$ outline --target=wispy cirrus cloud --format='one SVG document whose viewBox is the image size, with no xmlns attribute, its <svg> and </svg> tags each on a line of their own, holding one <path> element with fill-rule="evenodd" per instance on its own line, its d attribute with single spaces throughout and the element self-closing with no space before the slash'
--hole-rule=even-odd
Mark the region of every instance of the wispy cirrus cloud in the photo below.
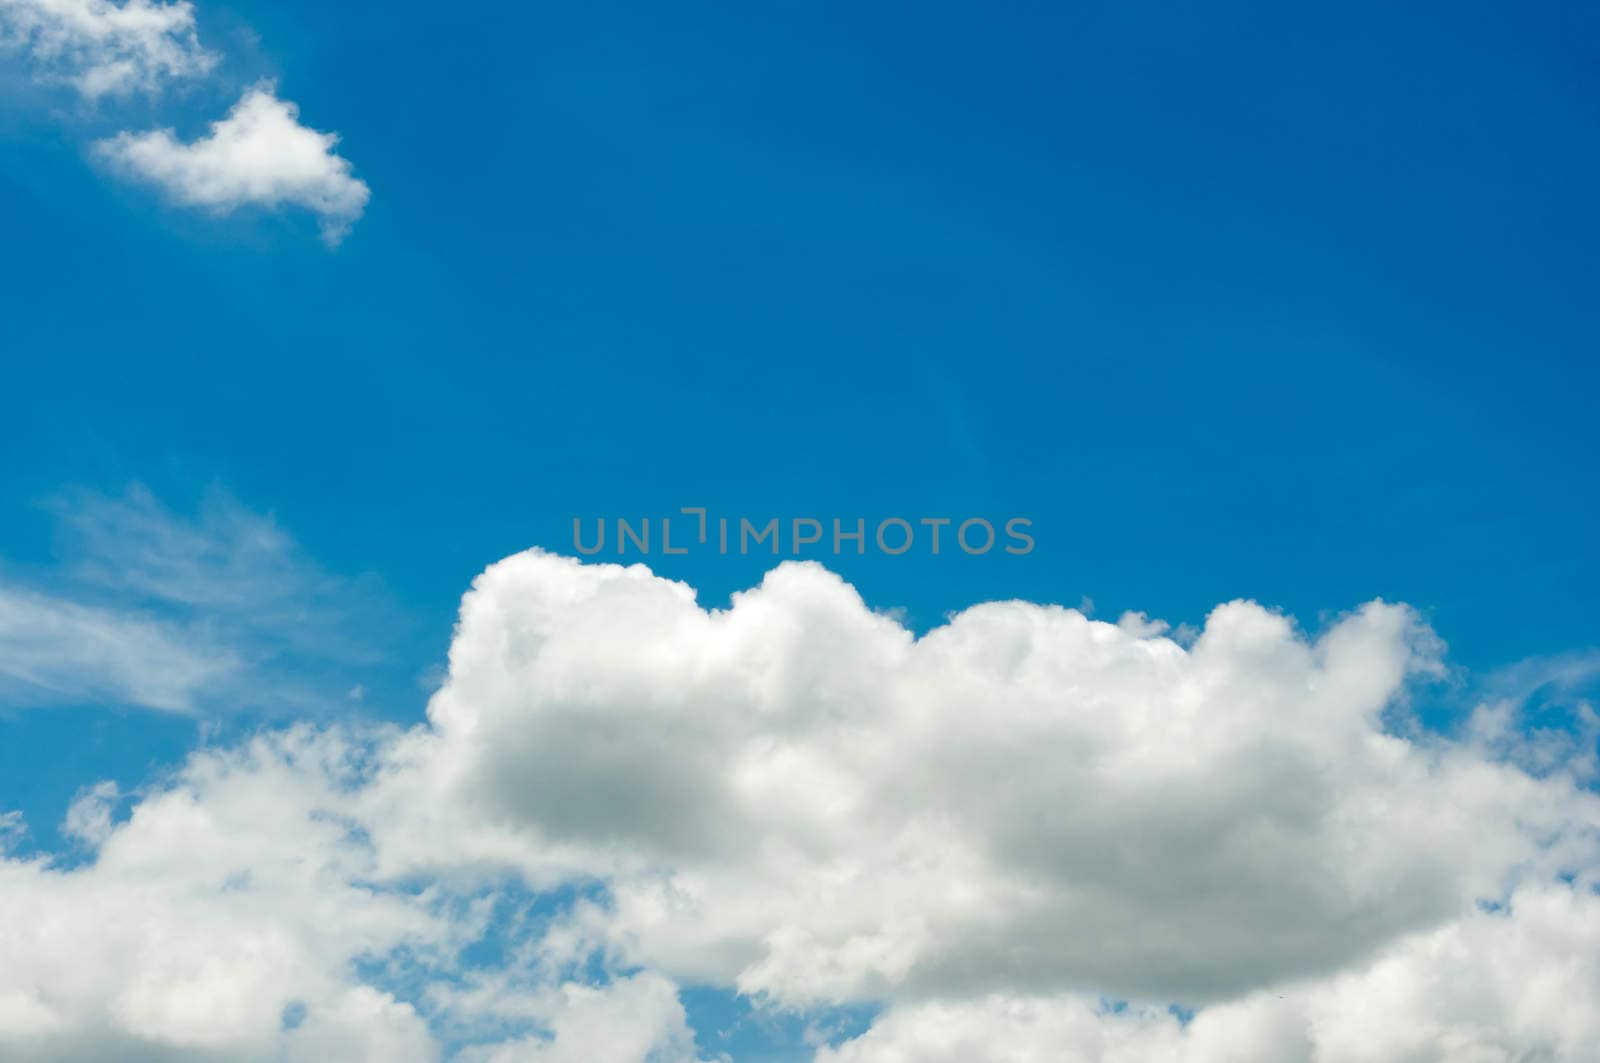
<svg viewBox="0 0 1600 1063">
<path fill-rule="evenodd" d="M 143 613 L 90 606 L 64 598 L 0 588 L 0 697 L 14 704 L 58 701 L 132 704 L 163 711 L 184 712 L 193 710 L 195 695 L 236 673 L 241 664 L 235 652 L 225 645 L 211 644 L 180 624 L 165 622 Z"/>
<path fill-rule="evenodd" d="M 347 628 L 351 612 L 367 608 L 369 588 L 323 572 L 270 517 L 247 509 L 222 492 L 211 492 L 193 515 L 174 512 L 137 484 L 119 496 L 74 491 L 49 506 L 60 525 L 64 556 L 62 568 L 47 579 L 0 578 L 0 700 L 12 707 L 58 703 L 113 703 L 179 713 L 223 712 L 245 707 L 302 708 L 331 697 L 320 688 L 349 690 L 334 677 L 375 659 L 374 652 Z"/>
</svg>

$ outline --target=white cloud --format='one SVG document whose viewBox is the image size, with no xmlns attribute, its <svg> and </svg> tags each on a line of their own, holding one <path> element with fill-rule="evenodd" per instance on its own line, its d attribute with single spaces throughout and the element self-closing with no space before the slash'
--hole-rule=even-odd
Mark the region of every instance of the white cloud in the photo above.
<svg viewBox="0 0 1600 1063">
<path fill-rule="evenodd" d="M 491 567 L 465 601 L 446 683 L 429 707 L 434 730 L 416 757 L 444 802 L 508 824 L 611 884 L 613 906 L 597 930 L 626 961 L 766 995 L 790 1005 L 991 992 L 1005 986 L 1040 992 L 1084 988 L 1132 998 L 1201 1003 L 1359 963 L 1401 935 L 1436 925 L 1533 877 L 1593 863 L 1600 803 L 1559 769 L 1538 780 L 1463 743 L 1401 738 L 1384 729 L 1412 674 L 1435 669 L 1439 644 L 1406 607 L 1371 603 L 1309 641 L 1284 618 L 1245 601 L 1219 606 L 1188 650 L 1141 625 L 1096 623 L 1071 610 L 1013 602 L 976 606 L 921 639 L 866 607 L 851 587 L 815 565 L 785 565 L 721 613 L 699 609 L 689 588 L 631 570 L 528 553 Z"/>
<path fill-rule="evenodd" d="M 60 871 L 40 861 L 0 860 L 0 939 L 5 941 L 6 963 L 0 966 L 0 1055 L 8 1059 L 274 1059 L 282 1046 L 297 1040 L 363 1046 L 337 1059 L 432 1059 L 432 1042 L 413 1010 L 351 979 L 347 969 L 359 958 L 405 945 L 424 954 L 450 947 L 451 926 L 416 896 L 372 889 L 360 882 L 369 858 L 336 813 L 355 767 L 348 747 L 330 736 L 296 732 L 225 754 L 198 755 L 175 784 L 140 801 L 128 821 L 109 830 L 97 825 L 98 848 L 91 865 Z M 282 1016 L 297 1001 L 309 1001 L 303 1023 L 287 1031 Z M 376 1046 L 407 1045 L 393 1054 Z"/>
<path fill-rule="evenodd" d="M 310 210 L 319 217 L 324 238 L 331 246 L 339 243 L 363 213 L 370 197 L 368 185 L 353 176 L 351 163 L 334 151 L 340 137 L 301 125 L 296 104 L 277 98 L 275 86 L 261 85 L 245 93 L 226 118 L 212 124 L 209 135 L 185 144 L 171 129 L 121 133 L 97 143 L 98 153 L 126 174 L 161 187 L 174 202 L 224 215 L 247 205 L 275 210 L 289 205 Z M 66 82 L 89 100 L 138 92 L 156 93 L 170 80 L 206 78 L 217 67 L 220 57 L 200 46 L 192 3 L 141 0 L 0 0 L 0 51 L 20 52 L 31 60 L 33 77 L 48 83 Z"/>
<path fill-rule="evenodd" d="M 796 1010 L 859 1001 L 887 1009 L 864 1036 L 819 1053 L 819 1063 L 1311 1063 L 1595 1059 L 1600 1049 L 1600 808 L 1579 749 L 1521 768 L 1513 730 L 1469 727 L 1460 739 L 1391 732 L 1409 677 L 1437 670 L 1441 646 L 1407 608 L 1373 602 L 1312 637 L 1250 602 L 1220 606 L 1188 648 L 1139 617 L 1108 625 L 1064 609 L 1013 601 L 975 606 L 919 640 L 816 565 L 785 565 L 721 612 L 700 609 L 690 588 L 631 570 L 529 552 L 491 566 L 469 593 L 429 723 L 405 732 L 352 735 L 301 727 L 196 756 L 174 779 L 128 802 L 112 787 L 89 787 L 68 813 L 68 828 L 94 859 L 74 869 L 0 858 L 0 1056 L 9 1059 L 590 1061 L 696 1060 L 677 985 L 733 986 Z M 483 938 L 497 945 L 486 962 L 466 949 Z M 1199 1007 L 1185 1024 L 1165 1004 Z"/>
<path fill-rule="evenodd" d="M 47 77 L 69 80 L 83 96 L 93 99 L 138 91 L 153 92 L 170 79 L 199 77 L 212 71 L 218 59 L 199 45 L 192 3 L 162 3 L 145 0 L 0 0 L 0 43 L 25 50 Z"/>
<path fill-rule="evenodd" d="M 1547 886 L 1518 891 L 1507 912 L 1476 912 L 1434 930 L 1410 936 L 1385 949 L 1373 962 L 1324 979 L 1266 989 L 1201 1011 L 1185 1026 L 1167 1010 L 1140 1006 L 1115 1010 L 1094 999 L 1069 995 L 1047 997 L 1000 994 L 963 1000 L 922 1003 L 891 1009 L 863 1037 L 818 1055 L 818 1063 L 1302 1063 L 1501 1063 L 1512 1060 L 1588 1061 L 1600 1048 L 1600 900 L 1591 890 Z"/>
<path fill-rule="evenodd" d="M 700 1063 L 699 1055 L 675 986 L 657 974 L 642 973 L 599 986 L 570 983 L 531 994 L 524 1006 L 539 1018 L 546 1032 L 498 1044 L 469 1047 L 459 1054 L 460 1063 L 642 1063 Z"/>
<path fill-rule="evenodd" d="M 697 1058 L 675 987 L 658 974 L 621 975 L 605 986 L 579 985 L 540 971 L 538 934 L 506 933 L 507 965 L 467 966 L 461 952 L 486 933 L 495 896 L 487 878 L 448 882 L 389 877 L 382 873 L 363 810 L 381 734 L 356 735 L 301 727 L 257 738 L 236 749 L 197 753 L 173 779 L 139 799 L 124 822 L 112 823 L 105 806 L 115 791 L 98 785 L 75 804 L 68 823 L 94 851 L 90 863 L 62 870 L 42 859 L 0 859 L 0 1058 L 24 1062 L 108 1059 L 229 1063 L 338 1060 L 342 1063 L 431 1063 L 448 1049 L 434 1030 L 457 1032 L 463 1060 L 606 1063 L 690 1063 Z M 463 992 L 466 976 L 502 991 Z"/>
<path fill-rule="evenodd" d="M 179 140 L 172 130 L 120 134 L 97 145 L 101 154 L 130 175 L 159 186 L 178 203 L 226 214 L 247 205 L 275 209 L 288 205 L 301 207 L 319 215 L 325 240 L 337 244 L 363 212 L 370 197 L 368 185 L 351 175 L 351 164 L 333 150 L 340 139 L 336 134 L 318 132 L 301 124 L 295 104 L 278 99 L 272 86 L 259 86 L 247 92 L 225 119 L 212 124 L 210 134 L 187 144 Z"/>
</svg>

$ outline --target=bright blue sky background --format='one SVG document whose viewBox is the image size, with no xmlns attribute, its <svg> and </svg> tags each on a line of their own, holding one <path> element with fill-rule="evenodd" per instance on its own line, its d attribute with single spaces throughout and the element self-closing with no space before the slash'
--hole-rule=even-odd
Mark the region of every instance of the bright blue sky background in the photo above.
<svg viewBox="0 0 1600 1063">
<path fill-rule="evenodd" d="M 1032 556 L 847 558 L 838 566 L 876 606 L 903 606 L 919 628 L 974 600 L 1013 595 L 1198 622 L 1214 603 L 1245 595 L 1288 609 L 1306 623 L 1379 595 L 1419 605 L 1472 673 L 1597 645 L 1600 514 L 1595 495 L 1600 16 L 1586 3 L 1331 4 L 699 4 L 469 5 L 200 1 L 203 39 L 229 55 L 234 83 L 185 98 L 192 137 L 258 75 L 273 75 L 313 128 L 336 129 L 374 201 L 344 247 L 328 252 L 305 217 L 189 215 L 96 172 L 83 145 L 154 112 L 17 98 L 0 105 L 0 553 L 14 569 L 47 573 L 57 545 L 41 503 L 71 484 L 114 492 L 137 480 L 182 510 L 214 484 L 277 518 L 327 570 L 380 576 L 395 620 L 366 710 L 407 722 L 421 717 L 419 674 L 442 659 L 458 594 L 486 563 L 534 543 L 566 550 L 573 516 L 658 516 L 695 503 L 749 516 L 1028 516 L 1039 540 Z M 0 805 L 58 809 L 85 779 L 175 758 L 193 739 L 192 723 L 94 710 L 0 716 Z M 657 568 L 695 583 L 711 604 L 760 576 L 761 562 L 698 555 Z"/>
</svg>

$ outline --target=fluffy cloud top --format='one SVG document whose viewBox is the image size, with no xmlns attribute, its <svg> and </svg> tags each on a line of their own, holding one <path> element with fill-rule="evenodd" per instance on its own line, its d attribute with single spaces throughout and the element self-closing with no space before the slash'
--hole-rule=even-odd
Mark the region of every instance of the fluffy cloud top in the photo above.
<svg viewBox="0 0 1600 1063">
<path fill-rule="evenodd" d="M 700 609 L 691 590 L 637 567 L 591 566 L 534 551 L 491 566 L 465 600 L 445 683 L 424 724 L 405 732 L 354 734 L 304 727 L 197 756 L 123 815 L 116 788 L 88 789 L 66 819 L 91 856 L 77 867 L 0 856 L 0 1054 L 9 1059 L 583 1061 L 689 1063 L 702 1057 L 676 995 L 679 984 L 735 986 L 762 1001 L 803 1011 L 859 1001 L 884 1009 L 866 1034 L 818 1049 L 818 1063 L 1312 1063 L 1600 1059 L 1600 807 L 1583 750 L 1542 737 L 1538 758 L 1521 757 L 1499 706 L 1455 740 L 1410 728 L 1403 709 L 1408 677 L 1437 669 L 1441 646 L 1408 608 L 1373 602 L 1308 638 L 1283 617 L 1244 601 L 1220 606 L 1190 645 L 1135 616 L 1109 625 L 1057 607 L 1010 601 L 972 607 L 921 639 L 866 607 L 851 587 L 815 565 L 784 565 L 724 610 Z"/>
<path fill-rule="evenodd" d="M 164 3 L 141 0 L 0 0 L 0 41 L 24 48 L 48 75 L 70 81 L 83 96 L 93 99 L 136 91 L 153 91 L 170 79 L 202 76 L 214 68 L 217 58 L 198 44 L 193 5 L 187 2 Z"/>
<path fill-rule="evenodd" d="M 280 100 L 269 85 L 249 90 L 225 119 L 212 124 L 210 135 L 185 144 L 170 130 L 120 134 L 97 145 L 102 155 L 134 177 L 156 184 L 178 203 L 226 214 L 246 205 L 273 209 L 293 204 L 318 214 L 326 241 L 337 244 L 363 212 L 370 197 L 368 185 L 351 175 L 352 165 L 333 150 L 340 139 L 336 134 L 319 132 L 300 124 L 296 105 Z"/>
<path fill-rule="evenodd" d="M 973 607 L 921 639 L 866 607 L 852 588 L 816 565 L 785 565 L 723 612 L 699 609 L 689 588 L 632 570 L 528 553 L 491 568 L 465 602 L 446 684 L 431 706 L 435 763 L 454 799 L 577 856 L 614 886 L 610 944 L 629 960 L 797 1004 L 987 992 L 1009 986 L 1200 1003 L 1362 962 L 1394 939 L 1506 895 L 1521 879 L 1593 866 L 1600 805 L 1561 774 L 1538 780 L 1457 743 L 1399 737 L 1385 723 L 1410 675 L 1435 668 L 1439 645 L 1408 608 L 1374 602 L 1309 641 L 1285 618 L 1246 601 L 1220 606 L 1188 649 L 1134 618 L 1114 626 L 1069 610 L 1014 601 Z"/>
</svg>

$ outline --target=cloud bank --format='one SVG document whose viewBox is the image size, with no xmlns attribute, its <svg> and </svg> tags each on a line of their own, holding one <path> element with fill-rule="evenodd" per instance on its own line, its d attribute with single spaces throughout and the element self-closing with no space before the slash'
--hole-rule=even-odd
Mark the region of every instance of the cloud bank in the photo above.
<svg viewBox="0 0 1600 1063">
<path fill-rule="evenodd" d="M 628 959 L 794 1004 L 989 992 L 1001 987 L 1104 992 L 1127 998 L 1201 1004 L 1370 959 L 1385 945 L 1533 882 L 1592 868 L 1600 804 L 1561 772 L 1538 779 L 1466 745 L 1393 733 L 1385 715 L 1402 705 L 1408 676 L 1437 669 L 1440 644 L 1407 607 L 1372 602 L 1309 641 L 1285 618 L 1246 601 L 1217 607 L 1192 647 L 1182 647 L 1136 616 L 1114 626 L 1069 610 L 1014 601 L 973 607 L 921 639 L 867 608 L 852 588 L 816 565 L 784 565 L 722 612 L 700 610 L 690 589 L 632 570 L 527 553 L 490 569 L 464 603 L 447 683 L 430 705 L 432 767 L 450 800 L 574 853 L 614 884 L 607 943 Z"/>
<path fill-rule="evenodd" d="M 717 1057 L 713 1031 L 691 1032 L 678 993 L 682 986 L 735 987 L 764 1006 L 811 1016 L 848 1003 L 878 1011 L 867 1032 L 817 1047 L 817 1063 L 1437 1061 L 1594 1058 L 1600 1050 L 1600 816 L 1588 749 L 1545 736 L 1531 759 L 1496 705 L 1453 738 L 1415 728 L 1405 712 L 1408 684 L 1439 669 L 1443 646 L 1407 607 L 1370 602 L 1311 638 L 1282 616 L 1247 601 L 1220 605 L 1188 646 L 1138 615 L 1110 625 L 1055 606 L 1003 601 L 972 607 L 920 638 L 867 607 L 848 584 L 814 564 L 784 564 L 722 611 L 701 609 L 689 587 L 628 568 L 529 552 L 491 566 L 464 599 L 446 681 L 422 725 L 401 732 L 300 727 L 195 755 L 180 772 L 132 799 L 89 789 L 67 819 L 90 855 L 75 867 L 17 855 L 0 860 L 0 1055 L 13 1058 L 692 1061 Z"/>
</svg>

